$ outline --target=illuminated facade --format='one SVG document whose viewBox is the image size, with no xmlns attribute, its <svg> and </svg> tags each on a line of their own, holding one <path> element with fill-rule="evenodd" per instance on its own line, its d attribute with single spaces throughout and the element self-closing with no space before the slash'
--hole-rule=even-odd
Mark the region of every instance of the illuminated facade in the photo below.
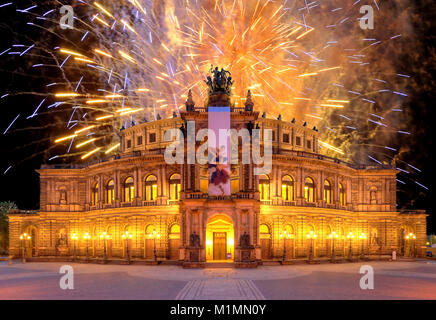
<svg viewBox="0 0 436 320">
<path fill-rule="evenodd" d="M 208 164 L 167 164 L 164 159 L 164 149 L 170 142 L 164 140 L 165 130 L 185 128 L 187 121 L 195 121 L 195 130 L 207 128 L 208 116 L 207 107 L 198 108 L 189 97 L 185 111 L 177 117 L 138 124 L 122 131 L 121 150 L 116 156 L 84 165 L 45 165 L 40 168 L 40 210 L 36 212 L 14 211 L 10 213 L 10 254 L 20 256 L 25 245 L 27 255 L 37 257 L 57 257 L 77 255 L 83 258 L 87 246 L 90 259 L 103 259 L 105 252 L 107 259 L 125 259 L 128 250 L 131 259 L 146 261 L 170 261 L 201 266 L 205 262 L 233 262 L 242 265 L 244 261 L 255 266 L 263 261 L 305 259 L 312 251 L 314 258 L 331 257 L 333 250 L 337 258 L 350 256 L 358 257 L 364 251 L 365 255 L 391 254 L 392 250 L 404 255 L 416 254 L 422 256 L 426 238 L 426 214 L 422 211 L 397 212 L 396 207 L 396 169 L 380 166 L 356 166 L 319 154 L 317 130 L 300 124 L 267 118 L 254 111 L 250 98 L 243 108 L 231 107 L 231 127 L 237 129 L 252 127 L 260 129 L 262 139 L 264 129 L 272 129 L 272 171 L 267 175 L 253 175 L 254 164 L 231 164 L 231 196 L 208 196 Z M 249 249 L 244 257 L 241 245 L 242 235 L 248 235 Z M 194 234 L 199 236 L 199 247 L 193 248 L 190 240 Z M 22 233 L 30 234 L 31 240 L 19 240 Z"/>
</svg>

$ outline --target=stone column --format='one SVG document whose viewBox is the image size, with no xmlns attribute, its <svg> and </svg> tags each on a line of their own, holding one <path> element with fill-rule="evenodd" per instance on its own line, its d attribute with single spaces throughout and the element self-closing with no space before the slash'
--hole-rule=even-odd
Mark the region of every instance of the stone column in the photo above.
<svg viewBox="0 0 436 320">
<path fill-rule="evenodd" d="M 114 184 L 115 202 L 115 206 L 119 206 L 121 201 L 122 201 L 121 194 L 121 187 L 122 189 L 120 178 L 120 172 L 117 170 L 116 169 L 114 180 Z"/>
<path fill-rule="evenodd" d="M 192 166 L 191 164 L 187 164 L 186 166 L 187 174 L 187 190 L 192 191 L 191 184 L 191 172 Z"/>
<path fill-rule="evenodd" d="M 253 167 L 252 160 L 248 166 L 249 167 L 248 178 L 248 189 L 251 190 L 255 189 L 253 185 Z"/>
<path fill-rule="evenodd" d="M 181 184 L 181 192 L 184 192 L 185 190 L 185 166 L 184 164 L 180 164 L 180 168 Z"/>
<path fill-rule="evenodd" d="M 142 172 L 142 168 L 139 168 L 138 173 L 138 194 L 139 202 L 142 203 L 144 191 L 143 190 L 144 183 L 142 177 L 143 173 Z"/>
<path fill-rule="evenodd" d="M 254 213 L 253 210 L 249 210 L 248 213 L 248 220 L 250 239 L 250 245 L 255 245 L 256 243 L 255 244 L 254 234 L 255 236 L 254 228 L 254 224 L 253 217 Z"/>
<path fill-rule="evenodd" d="M 190 209 L 186 209 L 185 217 L 186 217 L 185 223 L 186 233 L 186 241 L 185 245 L 188 246 L 190 245 L 189 240 L 190 242 L 191 228 L 191 222 L 192 224 L 191 217 L 191 211 Z"/>
<path fill-rule="evenodd" d="M 235 217 L 235 224 L 234 228 L 235 232 L 234 246 L 235 248 L 240 245 L 239 241 L 241 233 L 241 210 L 237 209 L 235 211 L 236 216 Z M 235 255 L 236 257 L 236 253 L 235 251 Z"/>
<path fill-rule="evenodd" d="M 282 178 L 282 171 L 281 167 L 277 166 L 277 197 L 280 199 L 282 196 L 282 188 L 281 184 Z"/>
</svg>

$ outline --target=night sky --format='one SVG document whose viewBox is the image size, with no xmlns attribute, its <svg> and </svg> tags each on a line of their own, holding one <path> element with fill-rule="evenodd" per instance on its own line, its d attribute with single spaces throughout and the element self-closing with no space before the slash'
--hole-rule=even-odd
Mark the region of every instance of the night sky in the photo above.
<svg viewBox="0 0 436 320">
<path fill-rule="evenodd" d="M 398 184 L 398 208 L 425 209 L 430 215 L 428 222 L 428 231 L 436 234 L 435 197 L 433 180 L 435 179 L 433 137 L 436 124 L 434 114 L 436 57 L 434 20 L 436 22 L 436 8 L 433 0 L 410 2 L 409 13 L 416 37 L 415 44 L 401 54 L 402 58 L 396 62 L 399 70 L 407 70 L 411 77 L 406 89 L 409 95 L 403 106 L 409 120 L 407 126 L 412 135 L 401 138 L 400 144 L 408 146 L 408 151 L 403 151 L 401 159 L 420 169 L 421 173 L 415 171 L 405 185 Z M 39 178 L 35 171 L 53 155 L 57 153 L 51 141 L 62 133 L 70 113 L 50 112 L 43 108 L 38 112 L 38 116 L 29 118 L 44 97 L 28 94 L 20 94 L 0 100 L 0 143 L 3 153 L 0 162 L 0 180 L 1 186 L 0 201 L 14 201 L 20 209 L 30 209 L 34 210 L 39 208 Z M 49 74 L 44 68 L 32 68 L 32 59 L 19 59 L 14 55 L 0 55 L 0 97 L 6 93 L 27 92 L 46 92 L 45 84 L 60 77 L 52 68 Z M 18 43 L 30 43 L 41 37 L 38 30 L 27 25 L 28 17 L 15 11 L 16 7 L 25 8 L 29 1 L 15 1 L 16 5 L 0 8 L 0 53 Z M 18 114 L 21 114 L 7 134 L 2 134 Z M 50 46 L 60 45 L 55 39 L 47 38 Z M 413 181 L 418 181 L 429 188 L 428 192 Z M 0 6 L 10 1 L 0 0 Z M 58 8 L 54 0 L 53 7 Z"/>
</svg>

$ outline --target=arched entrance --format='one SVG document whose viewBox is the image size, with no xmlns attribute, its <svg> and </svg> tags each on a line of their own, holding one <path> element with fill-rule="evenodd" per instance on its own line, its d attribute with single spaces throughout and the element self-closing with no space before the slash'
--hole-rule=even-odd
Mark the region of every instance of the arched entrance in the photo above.
<svg viewBox="0 0 436 320">
<path fill-rule="evenodd" d="M 26 257 L 29 258 L 34 257 L 38 255 L 38 250 L 37 245 L 38 241 L 37 236 L 38 238 L 37 228 L 34 226 L 28 226 L 27 228 L 26 226 L 24 233 L 26 233 L 29 237 L 30 235 L 30 239 L 26 239 L 23 245 L 27 246 L 26 247 Z"/>
<path fill-rule="evenodd" d="M 156 228 L 154 225 L 150 224 L 148 225 L 147 225 L 145 229 L 144 248 L 144 258 L 150 260 L 154 258 L 155 242 L 156 240 L 152 236 L 155 231 L 156 233 Z"/>
<path fill-rule="evenodd" d="M 415 251 L 414 245 L 414 241 L 408 238 L 409 233 L 414 233 L 414 229 L 409 225 L 402 225 L 400 229 L 398 248 L 399 248 L 399 254 L 402 256 L 409 257 L 407 256 L 412 256 L 414 251 Z"/>
<path fill-rule="evenodd" d="M 225 262 L 234 260 L 234 231 L 233 222 L 228 216 L 224 215 L 215 215 L 209 219 L 206 228 L 206 261 L 220 261 Z"/>
<path fill-rule="evenodd" d="M 271 259 L 271 234 L 269 226 L 265 224 L 261 224 L 259 227 L 260 234 L 261 250 L 261 256 L 262 260 L 267 260 Z"/>
<path fill-rule="evenodd" d="M 169 253 L 168 251 L 168 256 L 169 260 L 179 260 L 180 239 L 180 225 L 178 224 L 172 224 L 170 228 L 168 236 L 169 241 L 168 245 Z"/>
<path fill-rule="evenodd" d="M 294 259 L 295 257 L 295 233 L 294 228 L 291 224 L 286 224 L 284 227 L 285 232 L 286 230 L 286 235 L 283 239 L 284 243 L 284 247 L 286 250 L 286 259 Z"/>
<path fill-rule="evenodd" d="M 112 235 L 113 231 L 111 226 L 107 227 L 107 233 L 106 248 L 107 252 L 106 250 L 107 257 L 108 259 L 112 258 Z"/>
</svg>

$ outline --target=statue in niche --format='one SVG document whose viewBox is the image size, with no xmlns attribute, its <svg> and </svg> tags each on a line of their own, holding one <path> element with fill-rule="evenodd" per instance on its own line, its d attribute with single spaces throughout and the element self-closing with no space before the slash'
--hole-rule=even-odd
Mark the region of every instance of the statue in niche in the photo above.
<svg viewBox="0 0 436 320">
<path fill-rule="evenodd" d="M 373 204 L 377 204 L 377 189 L 374 187 L 372 187 L 370 191 L 370 203 Z"/>
<path fill-rule="evenodd" d="M 372 228 L 370 236 L 370 244 L 373 245 L 377 245 L 378 243 L 378 239 L 377 230 L 376 228 Z"/>
<path fill-rule="evenodd" d="M 61 229 L 59 232 L 57 241 L 56 242 L 56 247 L 61 247 L 68 246 L 68 235 L 65 229 Z"/>
<path fill-rule="evenodd" d="M 240 246 L 243 248 L 248 248 L 250 245 L 250 235 L 245 231 L 244 230 L 244 235 L 243 233 L 240 237 Z"/>
<path fill-rule="evenodd" d="M 67 191 L 65 189 L 61 189 L 60 192 L 60 199 L 59 203 L 62 204 L 66 204 L 67 202 Z"/>
<path fill-rule="evenodd" d="M 190 246 L 195 248 L 199 248 L 200 246 L 200 236 L 194 231 L 190 236 Z"/>
</svg>

